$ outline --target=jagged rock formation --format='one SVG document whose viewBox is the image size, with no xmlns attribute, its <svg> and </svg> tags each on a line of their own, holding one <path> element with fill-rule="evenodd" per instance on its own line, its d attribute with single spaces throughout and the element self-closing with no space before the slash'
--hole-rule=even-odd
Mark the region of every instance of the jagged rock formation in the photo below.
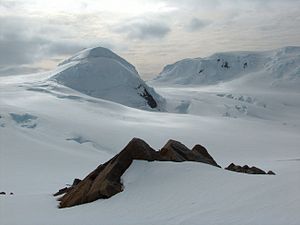
<svg viewBox="0 0 300 225">
<path fill-rule="evenodd" d="M 53 195 L 55 196 L 58 196 L 64 194 L 68 192 L 76 186 L 81 180 L 77 178 L 75 178 L 71 186 L 69 187 L 65 187 L 61 189 L 57 192 Z"/>
<path fill-rule="evenodd" d="M 195 161 L 210 164 L 215 166 L 220 167 L 210 155 L 204 147 L 198 144 L 193 147 L 192 150 L 188 149 L 186 146 L 179 142 L 174 140 L 169 140 L 165 146 L 160 150 L 160 154 L 162 157 L 161 161 L 162 160 L 175 161 L 179 162 L 186 161 Z"/>
<path fill-rule="evenodd" d="M 272 171 L 268 171 L 267 173 L 263 170 L 254 166 L 250 167 L 247 165 L 242 166 L 238 165 L 236 165 L 233 163 L 232 163 L 227 167 L 224 169 L 228 170 L 241 173 L 254 174 L 263 174 L 274 175 L 276 174 Z"/>
<path fill-rule="evenodd" d="M 121 177 L 134 160 L 159 161 L 174 161 L 178 162 L 187 161 L 193 161 L 205 163 L 215 166 L 220 167 L 210 155 L 204 147 L 200 145 L 197 145 L 191 150 L 178 141 L 170 140 L 167 143 L 160 151 L 156 151 L 150 147 L 147 143 L 140 139 L 134 137 L 121 152 L 105 163 L 99 166 L 86 177 L 82 181 L 74 182 L 71 187 L 62 189 L 54 195 L 56 196 L 66 193 L 58 200 L 60 201 L 59 208 L 69 207 L 94 201 L 98 199 L 108 198 L 122 191 L 123 190 L 123 186 L 121 182 Z"/>
</svg>

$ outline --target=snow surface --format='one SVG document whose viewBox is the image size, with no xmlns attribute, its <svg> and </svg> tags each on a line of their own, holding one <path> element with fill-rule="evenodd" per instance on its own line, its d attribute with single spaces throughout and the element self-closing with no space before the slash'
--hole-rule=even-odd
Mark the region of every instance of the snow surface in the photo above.
<svg viewBox="0 0 300 225">
<path fill-rule="evenodd" d="M 164 83 L 156 83 L 156 91 L 166 99 L 166 112 L 144 111 L 90 96 L 59 84 L 49 78 L 70 66 L 70 61 L 50 73 L 0 77 L 0 190 L 14 195 L 0 195 L 0 225 L 7 225 L 67 225 L 126 224 L 197 225 L 201 224 L 212 225 L 280 225 L 284 224 L 295 225 L 300 224 L 300 151 L 300 93 L 291 84 L 291 88 L 265 89 L 255 87 L 246 89 L 230 81 L 206 86 L 184 85 L 176 86 Z M 204 145 L 219 164 L 224 167 L 231 163 L 254 165 L 266 170 L 272 169 L 278 175 L 272 176 L 239 174 L 196 162 L 175 163 L 171 162 L 153 162 L 135 161 L 122 178 L 125 186 L 124 191 L 108 199 L 65 209 L 57 209 L 58 203 L 52 194 L 67 184 L 71 184 L 74 178 L 83 178 L 91 171 L 120 151 L 133 137 L 139 137 L 145 140 L 154 148 L 159 149 L 171 138 L 180 141 L 190 147 L 198 143 Z"/>
<path fill-rule="evenodd" d="M 125 60 L 106 48 L 98 47 L 83 50 L 75 55 L 59 64 L 63 69 L 51 78 L 61 84 L 68 87 L 91 96 L 100 98 L 120 103 L 131 107 L 145 109 L 157 108 L 159 110 L 163 110 L 163 99 L 155 92 L 153 88 L 149 87 L 140 77 L 134 66 L 129 63 Z M 159 107 L 150 107 L 146 100 L 141 96 L 146 90 L 156 101 Z"/>
<path fill-rule="evenodd" d="M 245 89 L 249 89 L 251 90 L 259 88 L 275 90 L 282 89 L 292 89 L 298 92 L 300 91 L 300 47 L 285 47 L 276 50 L 261 52 L 237 52 L 217 53 L 205 58 L 185 59 L 164 67 L 163 71 L 152 81 L 158 84 L 164 83 L 170 85 L 170 84 L 185 85 L 187 84 L 192 85 L 209 85 L 227 82 L 231 82 L 237 87 L 241 86 Z"/>
</svg>

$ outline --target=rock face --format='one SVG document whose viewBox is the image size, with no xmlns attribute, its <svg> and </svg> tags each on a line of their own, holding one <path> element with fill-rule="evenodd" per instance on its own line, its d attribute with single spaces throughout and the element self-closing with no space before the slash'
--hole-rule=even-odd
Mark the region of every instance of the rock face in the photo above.
<svg viewBox="0 0 300 225">
<path fill-rule="evenodd" d="M 69 187 L 65 187 L 61 189 L 57 192 L 53 195 L 55 196 L 58 196 L 64 194 L 68 192 L 76 186 L 81 180 L 77 178 L 75 178 L 71 186 Z"/>
<path fill-rule="evenodd" d="M 165 146 L 160 151 L 156 151 L 150 147 L 147 143 L 140 139 L 134 137 L 121 152 L 105 163 L 99 166 L 86 177 L 82 181 L 74 182 L 71 187 L 62 189 L 54 195 L 57 196 L 62 194 L 66 194 L 59 199 L 60 203 L 59 208 L 69 207 L 94 201 L 98 199 L 103 199 L 108 198 L 122 191 L 123 190 L 123 186 L 121 182 L 121 177 L 134 160 L 159 161 L 174 161 L 178 162 L 187 161 L 193 161 L 205 163 L 215 166 L 220 167 L 210 155 L 204 147 L 200 145 L 196 145 L 192 150 L 189 149 L 181 143 L 170 139 Z"/>
<path fill-rule="evenodd" d="M 224 169 L 228 170 L 241 173 L 254 174 L 263 174 L 274 175 L 276 174 L 272 171 L 268 171 L 268 173 L 267 173 L 263 170 L 254 166 L 250 167 L 247 165 L 242 166 L 238 165 L 236 165 L 233 163 L 232 163 L 227 167 Z"/>
<path fill-rule="evenodd" d="M 210 155 L 204 147 L 198 144 L 194 146 L 192 150 L 188 149 L 186 146 L 179 142 L 174 140 L 169 140 L 167 143 L 160 151 L 161 156 L 166 158 L 166 160 L 173 161 L 181 162 L 184 161 L 195 161 L 210 164 L 215 166 L 220 167 Z"/>
</svg>

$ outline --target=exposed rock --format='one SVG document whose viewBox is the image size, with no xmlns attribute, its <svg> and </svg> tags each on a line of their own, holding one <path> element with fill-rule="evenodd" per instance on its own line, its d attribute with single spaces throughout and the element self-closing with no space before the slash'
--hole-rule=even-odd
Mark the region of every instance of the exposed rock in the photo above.
<svg viewBox="0 0 300 225">
<path fill-rule="evenodd" d="M 219 166 L 213 158 L 208 152 L 206 148 L 199 144 L 198 144 L 194 146 L 192 150 L 193 154 L 196 156 L 197 160 L 197 161 L 205 163 L 216 166 L 220 168 L 222 167 L 220 166 Z"/>
<path fill-rule="evenodd" d="M 269 175 L 277 175 L 272 171 L 270 170 L 266 173 Z"/>
<path fill-rule="evenodd" d="M 6 193 L 4 192 L 0 192 L 0 195 L 6 195 Z"/>
<path fill-rule="evenodd" d="M 192 150 L 188 149 L 186 146 L 179 142 L 174 140 L 169 140 L 165 146 L 160 150 L 160 154 L 163 158 L 163 160 L 175 161 L 179 162 L 186 161 L 195 161 L 209 164 L 215 166 L 220 167 L 211 156 L 203 146 L 199 145 L 199 144 L 194 146 Z"/>
<path fill-rule="evenodd" d="M 81 180 L 77 178 L 75 178 L 72 185 L 73 186 L 77 185 L 80 181 L 81 183 Z"/>
<path fill-rule="evenodd" d="M 66 193 L 71 187 L 65 187 L 59 190 L 59 191 L 52 195 L 54 196 L 58 196 Z"/>
<path fill-rule="evenodd" d="M 265 174 L 267 173 L 263 170 L 254 166 L 253 166 L 247 170 L 246 169 L 246 173 L 255 174 Z"/>
<path fill-rule="evenodd" d="M 165 145 L 160 151 L 160 155 L 161 155 L 163 160 L 173 161 L 180 162 L 188 160 L 188 158 L 192 158 L 191 157 L 192 152 L 186 146 L 179 142 L 174 140 L 169 140 Z"/>
<path fill-rule="evenodd" d="M 108 198 L 122 191 L 123 187 L 120 179 L 123 174 L 126 170 L 131 164 L 134 159 L 136 159 L 152 161 L 159 158 L 159 154 L 154 150 L 146 143 L 139 139 L 135 138 L 129 142 L 129 143 L 121 152 L 105 163 L 99 166 L 85 178 L 74 187 L 68 190 L 64 196 L 60 200 L 60 208 L 68 207 L 85 203 L 90 202 L 102 198 Z"/>
<path fill-rule="evenodd" d="M 13 195 L 15 193 L 11 192 L 10 191 L 10 195 Z"/>
<path fill-rule="evenodd" d="M 224 61 L 222 65 L 220 66 L 223 68 L 225 68 L 229 69 L 230 67 L 227 61 Z"/>
<path fill-rule="evenodd" d="M 56 196 L 66 193 L 59 199 L 60 203 L 59 208 L 69 207 L 94 201 L 98 199 L 103 199 L 108 198 L 122 191 L 123 190 L 123 186 L 121 182 L 121 177 L 134 160 L 159 161 L 174 161 L 178 162 L 187 161 L 193 161 L 202 162 L 220 167 L 208 153 L 204 147 L 197 145 L 191 150 L 179 142 L 170 139 L 165 146 L 160 151 L 156 151 L 150 147 L 147 143 L 140 139 L 134 137 L 121 152 L 105 163 L 99 166 L 81 181 L 77 182 L 70 187 L 59 190 L 55 195 Z"/>
<path fill-rule="evenodd" d="M 70 187 L 66 187 L 61 189 L 57 192 L 54 194 L 52 195 L 56 196 L 59 196 L 66 193 L 67 192 L 71 190 L 75 186 L 81 182 L 81 180 L 77 178 L 75 178 L 72 185 Z"/>
<path fill-rule="evenodd" d="M 272 172 L 275 176 L 275 173 L 271 171 L 270 171 L 267 173 L 263 170 L 254 166 L 250 167 L 248 165 L 244 165 L 243 167 L 239 165 L 234 165 L 236 164 L 232 163 L 227 167 L 224 169 L 228 170 L 241 173 L 254 174 L 272 174 Z"/>
<path fill-rule="evenodd" d="M 144 90 L 142 91 L 144 92 L 139 95 L 144 98 L 147 102 L 147 103 L 151 108 L 155 108 L 157 107 L 157 103 L 153 97 L 147 90 L 144 86 L 143 88 Z"/>
</svg>

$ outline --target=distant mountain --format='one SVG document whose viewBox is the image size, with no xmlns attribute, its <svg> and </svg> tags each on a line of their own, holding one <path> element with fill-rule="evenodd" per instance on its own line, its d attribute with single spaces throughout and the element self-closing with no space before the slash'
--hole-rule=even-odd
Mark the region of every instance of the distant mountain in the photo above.
<svg viewBox="0 0 300 225">
<path fill-rule="evenodd" d="M 285 88 L 300 89 L 300 47 L 285 47 L 276 50 L 260 52 L 237 52 L 217 53 L 205 58 L 184 59 L 170 65 L 165 66 L 162 72 L 152 81 L 155 83 L 185 85 L 208 85 L 222 83 L 232 81 L 239 85 L 243 85 L 255 87 Z"/>
<path fill-rule="evenodd" d="M 78 91 L 87 95 L 112 101 L 131 107 L 143 109 L 151 109 L 162 110 L 163 98 L 156 93 L 153 88 L 149 87 L 140 77 L 134 66 L 108 49 L 100 47 L 83 50 L 75 55 L 59 64 L 60 69 L 59 72 L 50 78 L 63 85 Z"/>
</svg>

